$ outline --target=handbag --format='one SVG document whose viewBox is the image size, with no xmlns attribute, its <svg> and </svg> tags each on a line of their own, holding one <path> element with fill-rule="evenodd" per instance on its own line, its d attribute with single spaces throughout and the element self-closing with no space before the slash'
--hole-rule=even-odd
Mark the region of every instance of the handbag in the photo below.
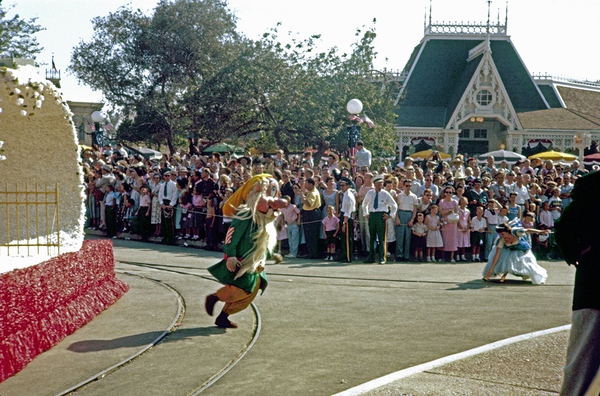
<svg viewBox="0 0 600 396">
<path fill-rule="evenodd" d="M 459 220 L 459 214 L 454 212 L 451 212 L 447 217 L 448 224 L 449 223 L 457 223 Z"/>
<path fill-rule="evenodd" d="M 103 191 L 96 187 L 93 188 L 92 194 L 98 202 L 104 200 L 105 194 Z"/>
</svg>

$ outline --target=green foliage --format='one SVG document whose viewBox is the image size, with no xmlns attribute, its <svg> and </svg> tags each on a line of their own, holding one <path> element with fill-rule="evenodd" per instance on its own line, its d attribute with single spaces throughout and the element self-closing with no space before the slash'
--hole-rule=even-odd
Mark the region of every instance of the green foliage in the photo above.
<svg viewBox="0 0 600 396">
<path fill-rule="evenodd" d="M 27 21 L 19 18 L 19 14 L 7 19 L 7 11 L 1 5 L 0 0 L 0 57 L 10 57 L 31 59 L 35 60 L 37 55 L 43 50 L 34 35 L 45 29 L 35 23 L 38 18 L 33 18 Z"/>
<path fill-rule="evenodd" d="M 365 141 L 370 149 L 394 153 L 394 113 L 392 107 L 394 84 L 381 85 L 373 80 L 374 40 L 376 36 L 374 28 L 356 32 L 357 38 L 351 54 L 339 54 L 336 48 L 323 52 L 315 51 L 319 36 L 313 36 L 303 41 L 293 40 L 288 44 L 280 43 L 276 28 L 256 43 L 236 33 L 235 19 L 222 0 L 162 0 L 150 16 L 124 7 L 106 17 L 94 19 L 95 35 L 89 42 L 81 42 L 74 50 L 70 69 L 83 81 L 95 89 L 103 91 L 109 102 L 120 109 L 127 120 L 119 129 L 117 138 L 150 143 L 165 142 L 173 152 L 178 141 L 191 137 L 202 138 L 214 143 L 226 139 L 251 141 L 254 147 L 268 152 L 277 146 L 289 151 L 299 151 L 309 144 L 323 150 L 331 144 L 340 151 L 347 147 L 347 120 L 346 103 L 353 98 L 359 98 L 365 105 L 365 113 L 377 123 L 374 129 L 363 128 Z"/>
<path fill-rule="evenodd" d="M 141 139 L 150 135 L 157 135 L 156 139 L 164 138 L 171 151 L 175 150 L 174 143 L 177 135 L 184 135 L 192 125 L 187 118 L 181 99 L 191 87 L 200 85 L 229 62 L 233 46 L 237 40 L 234 16 L 228 11 L 224 2 L 217 0 L 178 0 L 173 2 L 161 0 L 151 16 L 123 7 L 107 16 L 93 19 L 95 33 L 90 42 L 81 42 L 74 49 L 70 68 L 76 76 L 93 88 L 102 91 L 109 102 L 119 107 L 127 118 L 133 115 L 133 125 L 129 125 L 128 134 L 137 129 Z M 151 114 L 152 118 L 141 115 L 140 110 L 144 114 Z"/>
<path fill-rule="evenodd" d="M 359 98 L 365 106 L 364 113 L 377 122 L 374 129 L 362 128 L 365 142 L 383 153 L 394 153 L 395 142 L 393 101 L 393 92 L 397 92 L 397 83 L 391 82 L 383 86 L 373 78 L 373 64 L 376 54 L 372 43 L 376 36 L 374 27 L 363 32 L 357 29 L 358 41 L 353 45 L 353 53 L 340 55 L 335 47 L 327 52 L 315 53 L 315 42 L 320 36 L 314 36 L 302 42 L 293 41 L 284 47 L 277 39 L 276 31 L 262 37 L 263 47 L 271 49 L 288 66 L 280 74 L 270 77 L 278 79 L 271 86 L 272 91 L 267 92 L 269 101 L 261 108 L 279 146 L 287 148 L 291 151 L 298 151 L 308 144 L 322 151 L 330 146 L 343 152 L 347 147 L 347 128 L 349 124 L 346 111 L 346 103 L 353 98 Z"/>
</svg>

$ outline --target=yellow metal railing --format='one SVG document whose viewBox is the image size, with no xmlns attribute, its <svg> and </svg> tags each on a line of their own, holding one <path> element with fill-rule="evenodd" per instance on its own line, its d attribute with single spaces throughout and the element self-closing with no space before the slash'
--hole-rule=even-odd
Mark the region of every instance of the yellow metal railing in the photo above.
<svg viewBox="0 0 600 396">
<path fill-rule="evenodd" d="M 27 182 L 22 190 L 17 183 L 11 191 L 7 182 L 4 191 L 0 191 L 0 221 L 5 223 L 5 231 L 0 233 L 0 252 L 5 253 L 9 256 L 15 252 L 19 255 L 23 254 L 21 250 L 25 250 L 28 256 L 35 254 L 39 255 L 44 254 L 52 256 L 60 254 L 60 227 L 59 204 L 59 191 L 58 182 L 53 188 L 46 185 L 42 187 L 38 184 L 31 188 Z"/>
</svg>

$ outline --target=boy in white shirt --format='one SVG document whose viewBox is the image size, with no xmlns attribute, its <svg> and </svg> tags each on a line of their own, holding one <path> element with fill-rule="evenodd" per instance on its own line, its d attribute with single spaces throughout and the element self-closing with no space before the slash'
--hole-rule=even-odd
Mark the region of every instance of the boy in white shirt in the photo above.
<svg viewBox="0 0 600 396">
<path fill-rule="evenodd" d="M 476 216 L 471 219 L 471 241 L 473 261 L 481 261 L 480 255 L 481 247 L 484 246 L 487 230 L 488 232 L 487 222 L 485 218 L 483 217 L 484 211 L 482 206 L 477 206 L 476 211 Z"/>
</svg>

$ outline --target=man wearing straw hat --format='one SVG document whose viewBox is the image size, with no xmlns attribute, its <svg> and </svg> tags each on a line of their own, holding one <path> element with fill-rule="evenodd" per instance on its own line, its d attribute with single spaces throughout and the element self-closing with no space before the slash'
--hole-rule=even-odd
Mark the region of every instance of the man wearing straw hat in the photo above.
<svg viewBox="0 0 600 396">
<path fill-rule="evenodd" d="M 363 201 L 362 206 L 365 219 L 367 219 L 370 233 L 370 246 L 369 255 L 365 263 L 375 263 L 375 256 L 376 248 L 379 253 L 379 264 L 385 264 L 386 256 L 386 227 L 388 218 L 395 218 L 397 210 L 397 205 L 395 201 L 389 193 L 382 189 L 383 185 L 383 175 L 378 175 L 373 178 L 374 189 L 368 191 Z"/>
<path fill-rule="evenodd" d="M 302 203 L 302 208 L 301 217 L 303 225 L 308 254 L 308 259 L 318 259 L 318 244 L 319 230 L 321 226 L 320 222 L 321 218 L 320 210 L 321 202 L 319 191 L 315 188 L 315 180 L 312 178 L 308 178 L 305 183 L 306 191 L 301 197 Z"/>
</svg>

